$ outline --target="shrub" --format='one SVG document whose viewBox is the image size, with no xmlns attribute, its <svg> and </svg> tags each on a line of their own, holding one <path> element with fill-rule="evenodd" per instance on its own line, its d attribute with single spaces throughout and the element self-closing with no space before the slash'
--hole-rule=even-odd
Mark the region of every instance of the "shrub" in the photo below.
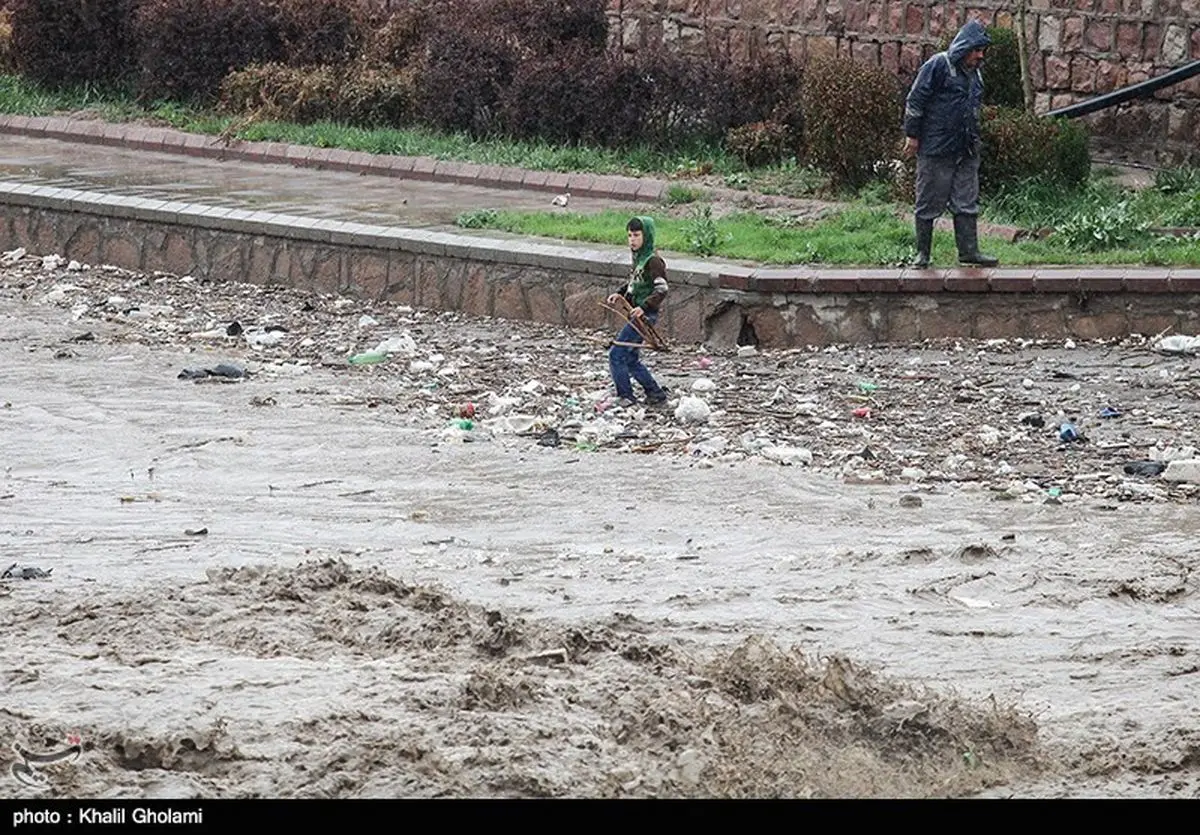
<svg viewBox="0 0 1200 835">
<path fill-rule="evenodd" d="M 517 66 L 511 82 L 500 94 L 499 104 L 501 128 L 509 136 L 525 139 L 539 138 L 561 144 L 607 144 L 620 134 L 619 123 L 627 106 L 615 93 L 619 88 L 620 70 L 607 55 L 577 44 L 564 46 L 548 55 L 528 58 Z"/>
<path fill-rule="evenodd" d="M 694 207 L 683 225 L 682 231 L 685 237 L 689 251 L 705 257 L 715 254 L 720 248 L 723 237 L 713 216 L 711 206 L 707 204 L 701 207 Z"/>
<path fill-rule="evenodd" d="M 1200 190 L 1200 167 L 1187 165 L 1181 166 L 1157 169 L 1154 174 L 1154 188 L 1164 194 L 1184 194 Z"/>
<path fill-rule="evenodd" d="M 718 59 L 689 57 L 659 49 L 640 51 L 633 69 L 635 74 L 628 94 L 635 97 L 632 101 L 636 115 L 628 127 L 637 127 L 637 140 L 653 147 L 667 149 L 684 147 L 690 144 L 722 141 L 733 122 L 734 90 L 728 64 Z"/>
<path fill-rule="evenodd" d="M 10 74 L 16 72 L 17 68 L 12 46 L 12 36 L 11 11 L 0 4 L 0 73 Z"/>
<path fill-rule="evenodd" d="M 801 93 L 803 86 L 803 67 L 787 55 L 772 55 L 761 60 L 736 63 L 729 68 L 733 90 L 732 111 L 729 124 L 734 127 L 760 122 L 773 122 L 786 128 L 788 150 L 798 155 L 803 135 L 803 110 Z"/>
<path fill-rule="evenodd" d="M 472 0 L 465 10 L 469 16 L 460 18 L 459 25 L 469 20 L 471 26 L 482 31 L 490 31 L 514 39 L 523 55 L 545 55 L 563 46 L 582 47 L 601 52 L 607 44 L 608 31 L 605 0 Z"/>
<path fill-rule="evenodd" d="M 1055 235 L 1070 247 L 1087 251 L 1098 251 L 1128 246 L 1146 232 L 1146 224 L 1139 221 L 1131 210 L 1127 201 L 1122 201 L 1113 205 L 1103 206 L 1094 210 L 1077 214 L 1060 225 Z"/>
<path fill-rule="evenodd" d="M 897 79 L 890 73 L 880 68 L 840 58 L 815 59 L 806 70 L 802 99 L 804 107 L 804 144 L 811 161 L 828 172 L 836 188 L 858 188 L 873 176 L 877 164 L 891 156 L 900 122 L 902 101 Z"/>
<path fill-rule="evenodd" d="M 459 28 L 456 21 L 443 19 L 436 23 L 426 42 L 425 59 L 419 70 L 418 111 L 422 120 L 435 127 L 450 131 L 465 131 L 477 136 L 497 133 L 500 127 L 499 110 L 502 92 L 518 67 L 518 57 L 514 42 L 468 26 Z"/>
<path fill-rule="evenodd" d="M 350 62 L 360 54 L 367 37 L 367 17 L 363 4 L 355 0 L 278 0 L 279 28 L 286 62 L 294 66 L 333 65 Z"/>
<path fill-rule="evenodd" d="M 1054 123 L 1057 129 L 1054 141 L 1055 150 L 1054 169 L 1056 179 L 1068 186 L 1080 185 L 1087 181 L 1091 172 L 1091 160 L 1088 133 L 1083 123 L 1064 119 L 1055 119 Z"/>
<path fill-rule="evenodd" d="M 790 132 L 786 126 L 777 122 L 768 120 L 744 125 L 730 130 L 726 137 L 725 146 L 730 153 L 737 157 L 748 167 L 759 167 L 779 162 L 787 156 L 790 145 Z"/>
<path fill-rule="evenodd" d="M 219 105 L 223 111 L 235 113 L 252 113 L 259 118 L 306 124 L 323 121 L 339 122 L 364 127 L 400 126 L 407 123 L 412 117 L 414 96 L 411 74 L 392 70 L 383 70 L 361 63 L 339 67 L 324 66 L 301 68 L 272 63 L 252 66 L 230 74 L 221 83 Z"/>
<path fill-rule="evenodd" d="M 406 67 L 414 63 L 432 26 L 424 4 L 412 2 L 406 4 L 369 28 L 362 56 L 364 61 L 377 66 Z"/>
<path fill-rule="evenodd" d="M 1019 51 L 1016 32 L 1008 28 L 991 26 L 986 29 L 991 40 L 982 69 L 984 85 L 984 104 L 1024 109 L 1025 104 L 1022 84 Z"/>
<path fill-rule="evenodd" d="M 1040 176 L 1056 181 L 1067 187 L 1075 187 L 1086 181 L 1090 171 L 1086 133 L 1080 125 L 1062 120 L 1048 120 L 1026 112 L 1022 109 L 985 107 L 981 127 L 984 148 L 981 164 L 981 189 L 991 191 L 1005 184 Z"/>
<path fill-rule="evenodd" d="M 483 228 L 494 225 L 498 217 L 497 210 L 489 208 L 483 208 L 465 212 L 458 215 L 455 222 L 457 226 L 470 229 Z"/>
<path fill-rule="evenodd" d="M 136 71 L 134 13 L 138 0 L 14 0 L 10 5 L 12 33 L 12 61 L 17 71 L 34 81 L 56 89 L 81 83 L 119 83 L 132 77 Z"/>
<path fill-rule="evenodd" d="M 215 98 L 222 80 L 228 73 L 254 64 L 283 61 L 284 53 L 279 18 L 269 0 L 141 0 L 137 15 L 137 33 L 141 44 L 139 93 L 142 99 L 171 98 L 181 100 Z"/>
</svg>

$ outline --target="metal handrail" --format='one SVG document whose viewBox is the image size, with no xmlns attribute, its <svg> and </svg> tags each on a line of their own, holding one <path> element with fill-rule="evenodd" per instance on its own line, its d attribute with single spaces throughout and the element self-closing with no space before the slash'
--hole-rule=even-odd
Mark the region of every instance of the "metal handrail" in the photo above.
<svg viewBox="0 0 1200 835">
<path fill-rule="evenodd" d="M 1196 60 L 1172 70 L 1159 77 L 1151 79 L 1081 102 L 1047 112 L 1042 116 L 1053 117 L 1074 118 L 1119 105 L 1128 101 L 1149 96 L 1161 89 L 1184 81 L 1200 73 L 1200 60 Z"/>
</svg>

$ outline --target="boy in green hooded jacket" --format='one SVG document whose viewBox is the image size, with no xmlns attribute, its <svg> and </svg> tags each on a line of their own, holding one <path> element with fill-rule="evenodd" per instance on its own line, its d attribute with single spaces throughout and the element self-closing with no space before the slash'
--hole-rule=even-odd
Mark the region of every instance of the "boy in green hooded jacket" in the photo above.
<svg viewBox="0 0 1200 835">
<path fill-rule="evenodd" d="M 646 402 L 651 405 L 659 405 L 667 402 L 668 394 L 655 380 L 640 358 L 640 349 L 630 345 L 642 343 L 642 336 L 632 324 L 641 318 L 652 325 L 657 321 L 662 303 L 668 291 L 665 261 L 655 252 L 655 226 L 652 217 L 641 216 L 632 218 L 627 225 L 628 241 L 632 254 L 632 267 L 626 287 L 608 297 L 609 304 L 617 304 L 623 297 L 632 307 L 629 316 L 631 321 L 623 327 L 609 351 L 610 370 L 620 405 L 631 406 L 637 403 L 631 380 L 636 380 L 645 392 Z"/>
</svg>

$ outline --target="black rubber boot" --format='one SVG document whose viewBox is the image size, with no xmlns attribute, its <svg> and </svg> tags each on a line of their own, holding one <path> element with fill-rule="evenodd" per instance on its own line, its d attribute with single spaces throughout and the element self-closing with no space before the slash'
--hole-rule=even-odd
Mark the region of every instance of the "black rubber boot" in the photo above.
<svg viewBox="0 0 1200 835">
<path fill-rule="evenodd" d="M 954 230 L 960 264 L 973 266 L 988 267 L 994 267 L 998 265 L 998 258 L 979 253 L 976 215 L 959 214 L 954 216 Z"/>
<path fill-rule="evenodd" d="M 921 269 L 929 268 L 931 261 L 931 252 L 934 221 L 915 218 L 916 244 L 916 256 L 909 265 L 914 268 Z"/>
</svg>

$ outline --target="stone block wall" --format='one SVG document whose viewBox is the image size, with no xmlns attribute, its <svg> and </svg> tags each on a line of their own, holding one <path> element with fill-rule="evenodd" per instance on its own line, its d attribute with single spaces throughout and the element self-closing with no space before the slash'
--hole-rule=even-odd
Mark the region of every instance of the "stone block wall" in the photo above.
<svg viewBox="0 0 1200 835">
<path fill-rule="evenodd" d="M 612 39 L 628 52 L 655 44 L 683 51 L 719 50 L 749 60 L 769 50 L 783 50 L 802 60 L 818 55 L 836 55 L 886 67 L 908 84 L 923 60 L 968 19 L 975 18 L 988 25 L 1015 27 L 1017 2 L 974 0 L 966 3 L 925 0 L 608 0 Z M 1045 112 L 1157 76 L 1200 57 L 1200 0 L 1028 0 L 1025 23 L 1037 112 Z M 1198 77 L 1155 94 L 1154 98 L 1132 102 L 1085 118 L 1099 146 L 1142 162 L 1167 164 L 1200 160 L 1200 81 Z"/>
</svg>

